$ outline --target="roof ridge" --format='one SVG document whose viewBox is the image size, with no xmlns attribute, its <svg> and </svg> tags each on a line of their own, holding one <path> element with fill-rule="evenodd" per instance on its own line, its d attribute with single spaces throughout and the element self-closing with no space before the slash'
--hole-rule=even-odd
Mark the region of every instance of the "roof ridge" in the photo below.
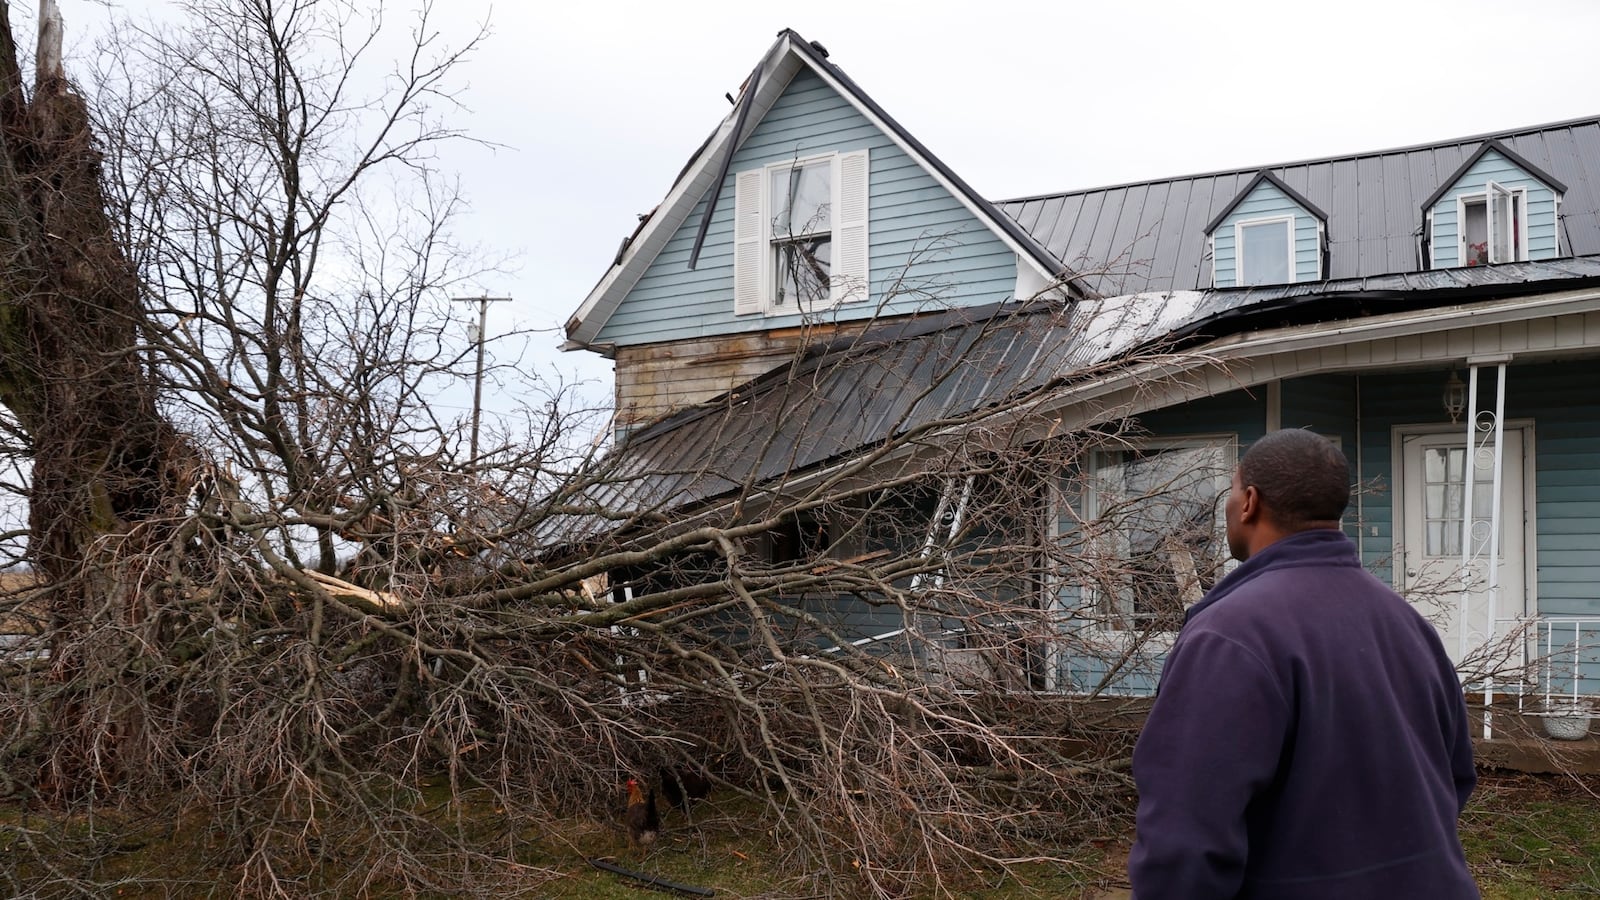
<svg viewBox="0 0 1600 900">
<path fill-rule="evenodd" d="M 1091 194 L 1145 185 L 1213 177 L 1244 175 L 1305 165 L 1313 165 L 1465 144 L 1478 144 L 1491 140 L 1502 140 L 1539 132 L 1555 130 L 1581 124 L 1600 124 L 1600 113 L 1574 118 L 1471 135 L 1368 151 L 1336 154 L 1261 165 L 1244 166 L 1130 181 L 993 200 L 994 205 L 1011 204 L 1053 199 L 1082 194 Z"/>
</svg>

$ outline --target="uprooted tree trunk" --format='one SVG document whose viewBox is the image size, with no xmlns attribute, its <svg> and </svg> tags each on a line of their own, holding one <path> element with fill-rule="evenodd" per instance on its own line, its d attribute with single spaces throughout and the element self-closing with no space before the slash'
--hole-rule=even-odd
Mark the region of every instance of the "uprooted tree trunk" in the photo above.
<svg viewBox="0 0 1600 900">
<path fill-rule="evenodd" d="M 37 75 L 31 94 L 25 88 L 7 6 L 0 6 L 0 259 L 0 397 L 33 451 L 29 492 L 29 563 L 51 588 L 52 678 L 64 687 L 40 722 L 69 722 L 85 714 L 77 692 L 89 648 L 68 649 L 70 635 L 82 634 L 91 614 L 124 621 L 145 617 L 163 604 L 150 582 L 140 589 L 116 571 L 118 563 L 172 538 L 170 530 L 196 467 L 197 453 L 159 413 L 154 371 L 142 351 L 141 285 L 113 230 L 102 188 L 101 156 L 95 148 L 85 104 L 68 86 L 61 65 L 59 12 L 51 1 L 42 7 Z M 93 740 L 81 732 L 56 745 L 45 778 L 49 792 L 69 797 L 87 789 Z M 102 723 L 113 734 L 133 726 L 120 714 Z"/>
<path fill-rule="evenodd" d="M 67 585 L 110 539 L 126 539 L 142 522 L 170 515 L 185 494 L 196 455 L 158 411 L 155 381 L 148 359 L 141 354 L 141 287 L 133 267 L 117 241 L 101 187 L 102 173 L 84 102 L 70 88 L 61 68 L 60 24 L 54 3 L 45 3 L 37 79 L 30 96 L 25 89 L 7 6 L 0 6 L 0 255 L 0 397 L 34 447 L 30 499 L 31 559 L 52 583 Z M 81 615 L 84 598 L 63 590 L 56 601 L 57 616 L 69 621 Z"/>
</svg>

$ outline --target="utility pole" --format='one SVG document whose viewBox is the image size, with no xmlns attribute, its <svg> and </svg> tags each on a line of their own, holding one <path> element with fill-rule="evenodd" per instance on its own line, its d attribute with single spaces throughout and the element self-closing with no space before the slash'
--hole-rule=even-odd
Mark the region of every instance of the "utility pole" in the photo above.
<svg viewBox="0 0 1600 900">
<path fill-rule="evenodd" d="M 470 459 L 474 462 L 478 459 L 479 441 L 479 429 L 481 409 L 481 392 L 483 376 L 487 310 L 490 302 L 508 302 L 513 298 L 507 297 L 492 297 L 486 296 L 453 298 L 454 302 L 470 302 L 479 304 L 479 317 L 474 336 L 476 344 L 476 364 L 472 413 L 472 424 L 470 450 Z"/>
</svg>

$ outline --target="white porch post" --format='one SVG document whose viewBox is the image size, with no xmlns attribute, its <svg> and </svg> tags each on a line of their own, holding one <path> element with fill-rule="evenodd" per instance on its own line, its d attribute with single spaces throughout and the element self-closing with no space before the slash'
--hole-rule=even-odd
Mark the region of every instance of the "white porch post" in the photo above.
<svg viewBox="0 0 1600 900">
<path fill-rule="evenodd" d="M 1462 510 L 1462 588 L 1459 606 L 1459 654 L 1464 661 L 1468 651 L 1469 600 L 1473 587 L 1471 564 L 1480 545 L 1487 544 L 1487 557 L 1484 561 L 1487 623 L 1482 645 L 1489 648 L 1496 640 L 1501 558 L 1504 410 L 1509 355 L 1493 357 L 1469 357 L 1469 391 Z M 1473 494 L 1477 465 L 1479 458 L 1486 458 L 1491 468 L 1491 505 L 1487 535 L 1477 527 Z M 1496 366 L 1494 411 L 1480 411 L 1478 402 L 1479 370 L 1490 365 Z M 1483 737 L 1492 738 L 1493 674 L 1485 672 L 1483 687 L 1485 704 Z"/>
<path fill-rule="evenodd" d="M 1472 589 L 1471 564 L 1474 554 L 1474 496 L 1478 416 L 1478 403 L 1479 371 L 1477 366 L 1469 366 L 1467 415 L 1463 461 L 1463 481 L 1461 523 L 1461 589 L 1458 605 L 1458 660 L 1465 661 L 1469 644 L 1469 612 Z"/>
</svg>

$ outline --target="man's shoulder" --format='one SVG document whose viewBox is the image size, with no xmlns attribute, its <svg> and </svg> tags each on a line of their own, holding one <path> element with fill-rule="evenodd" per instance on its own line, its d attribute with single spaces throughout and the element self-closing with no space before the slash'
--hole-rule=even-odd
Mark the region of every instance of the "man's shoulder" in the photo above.
<svg viewBox="0 0 1600 900">
<path fill-rule="evenodd" d="M 1245 629 L 1294 624 L 1303 627 L 1313 623 L 1319 609 L 1363 609 L 1369 614 L 1411 615 L 1415 612 L 1394 590 L 1358 565 L 1338 563 L 1307 562 L 1264 568 L 1199 610 L 1185 627 L 1194 631 L 1214 630 L 1236 637 Z"/>
</svg>

